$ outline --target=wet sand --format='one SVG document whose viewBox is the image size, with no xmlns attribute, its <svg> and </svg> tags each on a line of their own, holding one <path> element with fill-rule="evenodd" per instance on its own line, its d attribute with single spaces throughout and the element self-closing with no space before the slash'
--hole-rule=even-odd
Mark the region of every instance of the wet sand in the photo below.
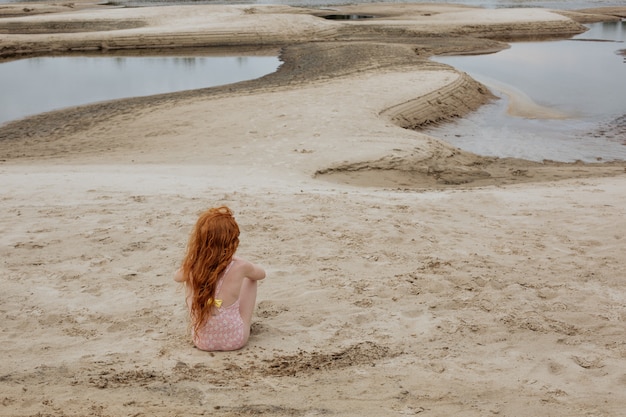
<svg viewBox="0 0 626 417">
<path fill-rule="evenodd" d="M 72 7 L 53 5 L 1 5 L 0 16 L 32 15 L 0 19 L 0 54 L 5 60 L 34 54 L 159 52 L 167 48 L 217 47 L 279 52 L 284 63 L 277 72 L 257 80 L 216 88 L 102 103 L 35 116 L 0 126 L 2 312 L 1 416 L 154 415 L 464 415 L 620 415 L 626 402 L 624 250 L 625 164 L 542 163 L 483 157 L 464 152 L 419 131 L 421 127 L 460 117 L 494 99 L 486 88 L 453 69 L 427 60 L 433 54 L 494 51 L 506 47 L 506 40 L 544 36 L 565 37 L 583 30 L 578 22 L 607 18 L 575 12 L 557 13 L 537 9 L 489 10 L 437 5 L 374 5 L 340 8 L 339 12 L 378 15 L 368 21 L 329 21 L 317 17 L 321 10 L 275 6 L 187 6 L 128 9 L 77 3 Z M 240 254 L 265 266 L 269 278 L 261 285 L 250 344 L 239 352 L 209 354 L 192 348 L 188 337 L 182 290 L 171 280 L 197 212 L 219 203 L 232 206 L 242 227 Z"/>
</svg>

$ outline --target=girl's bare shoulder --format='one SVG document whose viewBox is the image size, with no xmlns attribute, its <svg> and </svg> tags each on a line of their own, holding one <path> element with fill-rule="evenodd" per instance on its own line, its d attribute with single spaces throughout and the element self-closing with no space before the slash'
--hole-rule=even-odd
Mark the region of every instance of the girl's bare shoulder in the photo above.
<svg viewBox="0 0 626 417">
<path fill-rule="evenodd" d="M 254 280 L 263 279 L 265 276 L 265 272 L 263 268 L 251 262 L 239 257 L 234 257 L 233 259 L 235 262 L 233 266 L 237 270 L 239 274 Z"/>
</svg>

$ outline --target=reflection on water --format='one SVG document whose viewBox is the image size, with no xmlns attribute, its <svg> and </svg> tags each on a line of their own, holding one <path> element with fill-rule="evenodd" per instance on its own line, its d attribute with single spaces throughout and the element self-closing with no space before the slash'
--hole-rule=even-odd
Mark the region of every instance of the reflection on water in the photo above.
<svg viewBox="0 0 626 417">
<path fill-rule="evenodd" d="M 328 14 L 330 15 L 320 16 L 325 19 L 330 20 L 361 20 L 374 18 L 376 16 L 370 15 L 346 14 Z"/>
<path fill-rule="evenodd" d="M 52 57 L 24 59 L 0 64 L 0 123 L 55 109 L 108 100 L 217 86 L 260 77 L 276 70 L 281 62 L 275 56 L 232 56 L 228 57 Z"/>
<path fill-rule="evenodd" d="M 535 160 L 551 159 L 560 161 L 626 160 L 626 148 L 623 135 L 609 132 L 625 132 L 624 117 L 626 113 L 626 64 L 618 52 L 626 46 L 626 22 L 592 24 L 589 31 L 570 40 L 550 42 L 514 43 L 511 48 L 492 55 L 449 57 L 437 57 L 437 61 L 454 66 L 487 85 L 502 99 L 455 123 L 430 130 L 431 133 L 463 149 L 484 155 L 518 157 Z M 532 119 L 509 116 L 506 111 L 511 93 L 515 97 L 524 96 L 541 106 L 566 115 L 565 119 L 541 119 L 541 112 Z M 597 134 L 600 124 L 609 134 Z"/>
<path fill-rule="evenodd" d="M 609 40 L 621 42 L 626 42 L 626 21 L 616 21 L 614 22 L 606 22 L 588 25 L 589 29 L 588 31 L 580 35 L 576 36 L 576 39 L 590 39 Z"/>
</svg>

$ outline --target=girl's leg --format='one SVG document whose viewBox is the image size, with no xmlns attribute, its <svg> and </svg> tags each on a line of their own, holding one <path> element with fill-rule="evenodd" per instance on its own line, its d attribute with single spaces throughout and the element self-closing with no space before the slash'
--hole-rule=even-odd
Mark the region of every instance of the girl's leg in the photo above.
<svg viewBox="0 0 626 417">
<path fill-rule="evenodd" d="M 244 278 L 241 289 L 239 299 L 239 307 L 241 316 L 249 332 L 251 324 L 256 301 L 257 293 L 257 281 Z"/>
</svg>

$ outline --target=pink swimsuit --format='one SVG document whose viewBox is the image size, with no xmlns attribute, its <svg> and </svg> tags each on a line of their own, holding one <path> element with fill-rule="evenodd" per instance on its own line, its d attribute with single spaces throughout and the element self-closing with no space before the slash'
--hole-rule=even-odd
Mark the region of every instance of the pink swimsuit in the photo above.
<svg viewBox="0 0 626 417">
<path fill-rule="evenodd" d="M 192 335 L 195 346 L 201 350 L 212 351 L 222 351 L 237 350 L 244 346 L 246 342 L 244 329 L 245 325 L 239 311 L 239 299 L 230 305 L 225 307 L 216 308 L 210 317 L 199 330 L 198 332 Z M 233 263 L 231 262 L 222 275 L 217 284 L 216 295 L 220 293 L 221 286 L 229 270 Z"/>
</svg>

